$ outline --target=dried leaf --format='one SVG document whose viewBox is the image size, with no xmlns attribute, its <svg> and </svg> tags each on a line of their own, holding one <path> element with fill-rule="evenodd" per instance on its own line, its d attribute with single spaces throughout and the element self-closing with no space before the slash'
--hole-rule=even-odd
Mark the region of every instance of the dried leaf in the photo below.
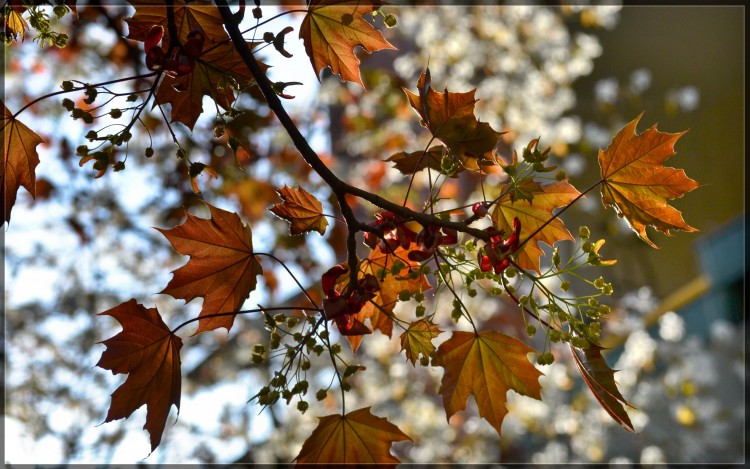
<svg viewBox="0 0 750 469">
<path fill-rule="evenodd" d="M 23 187 L 30 193 L 32 197 L 36 197 L 36 188 L 35 169 L 39 162 L 36 146 L 43 143 L 42 139 L 25 125 L 14 118 L 12 114 L 1 100 L 3 107 L 3 113 L 0 119 L 0 132 L 3 141 L 2 164 L 0 168 L 0 179 L 2 179 L 2 187 L 4 214 L 4 221 L 9 223 L 12 209 L 15 203 L 19 187 Z"/>
<path fill-rule="evenodd" d="M 359 70 L 359 61 L 354 52 L 355 46 L 362 46 L 368 53 L 385 49 L 396 49 L 362 16 L 378 9 L 382 3 L 375 0 L 313 0 L 309 5 L 307 14 L 302 23 L 299 36 L 304 42 L 306 52 L 311 61 L 314 71 L 318 75 L 323 68 L 330 67 L 333 73 L 341 76 L 342 82 L 351 81 L 364 87 Z"/>
<path fill-rule="evenodd" d="M 402 350 L 406 351 L 406 357 L 415 365 L 420 355 L 427 357 L 432 357 L 435 353 L 435 347 L 432 342 L 432 339 L 437 337 L 442 331 L 434 324 L 425 319 L 421 319 L 411 323 L 406 331 L 403 332 L 400 337 Z"/>
<path fill-rule="evenodd" d="M 568 204 L 580 194 L 575 188 L 566 181 L 559 181 L 532 192 L 533 198 L 531 202 L 519 199 L 513 201 L 511 195 L 504 196 L 494 208 L 492 217 L 497 229 L 503 230 L 507 233 L 511 232 L 512 220 L 517 216 L 522 225 L 518 242 L 523 243 L 529 236 L 542 226 L 552 217 L 554 209 Z M 521 246 L 517 259 L 518 264 L 525 269 L 540 271 L 540 257 L 543 253 L 538 244 L 543 242 L 552 247 L 558 240 L 573 240 L 572 236 L 558 217 L 548 224 L 530 240 Z"/>
<path fill-rule="evenodd" d="M 482 163 L 491 162 L 491 154 L 502 134 L 493 130 L 488 123 L 479 121 L 474 114 L 476 89 L 465 93 L 450 92 L 446 89 L 443 93 L 437 92 L 430 87 L 429 71 L 424 71 L 420 77 L 418 84 L 418 95 L 404 88 L 406 94 L 411 105 L 421 117 L 424 124 L 430 131 L 434 137 L 442 141 L 461 162 L 465 168 L 477 171 L 481 170 Z"/>
<path fill-rule="evenodd" d="M 629 431 L 634 432 L 632 424 L 622 404 L 632 407 L 624 398 L 618 390 L 614 377 L 615 370 L 609 368 L 601 353 L 603 348 L 591 343 L 587 349 L 580 349 L 570 346 L 573 356 L 578 369 L 587 385 L 591 390 L 598 401 L 611 417 Z"/>
<path fill-rule="evenodd" d="M 370 406 L 349 413 L 343 416 L 338 414 L 322 417 L 318 426 L 304 443 L 301 450 L 296 459 L 297 464 L 397 464 L 401 462 L 390 453 L 390 448 L 393 442 L 413 440 L 384 418 L 374 416 L 370 412 Z"/>
<path fill-rule="evenodd" d="M 111 315 L 122 325 L 123 330 L 113 337 L 102 342 L 106 348 L 96 366 L 110 370 L 115 374 L 129 374 L 124 383 L 114 391 L 110 407 L 105 422 L 129 417 L 134 411 L 145 404 L 147 408 L 147 416 L 144 428 L 149 432 L 152 452 L 160 443 L 171 406 L 175 405 L 179 411 L 181 392 L 181 365 L 179 352 L 182 346 L 182 340 L 172 333 L 163 321 L 156 308 L 146 308 L 132 299 L 98 315 Z"/>
<path fill-rule="evenodd" d="M 443 395 L 444 406 L 448 418 L 465 407 L 470 394 L 474 396 L 480 416 L 484 418 L 501 434 L 502 421 L 507 412 L 505 405 L 507 391 L 511 389 L 523 395 L 541 400 L 541 387 L 537 379 L 542 374 L 528 361 L 527 354 L 535 350 L 518 340 L 495 331 L 483 331 L 478 334 L 471 332 L 456 331 L 449 340 L 441 344 L 433 361 L 433 365 L 442 366 L 445 370 L 439 393 Z"/>
<path fill-rule="evenodd" d="M 277 192 L 284 202 L 276 205 L 270 209 L 276 215 L 291 222 L 290 229 L 290 234 L 294 235 L 306 233 L 314 230 L 323 235 L 328 225 L 328 221 L 323 214 L 322 204 L 318 199 L 308 192 L 301 188 L 295 189 L 285 186 L 277 190 Z"/>
<path fill-rule="evenodd" d="M 170 230 L 157 229 L 168 239 L 176 251 L 181 254 L 191 256 L 187 264 L 173 272 L 174 276 L 162 293 L 184 299 L 188 302 L 198 297 L 204 297 L 204 302 L 200 315 L 199 326 L 195 334 L 223 327 L 229 330 L 234 322 L 234 315 L 203 318 L 208 315 L 238 311 L 251 291 L 255 289 L 257 281 L 256 276 L 263 273 L 261 265 L 253 254 L 251 229 L 244 225 L 237 214 L 220 209 L 206 203 L 211 213 L 211 219 L 198 218 L 188 213 L 184 223 Z"/>
<path fill-rule="evenodd" d="M 685 223 L 679 211 L 668 205 L 667 199 L 678 198 L 700 186 L 697 182 L 687 177 L 683 170 L 663 166 L 664 161 L 675 154 L 674 143 L 686 132 L 672 133 L 659 132 L 655 125 L 642 133 L 636 134 L 636 126 L 643 114 L 641 114 L 623 128 L 614 138 L 606 151 L 600 150 L 598 159 L 601 168 L 602 186 L 602 202 L 605 207 L 613 206 L 619 216 L 624 218 L 641 239 L 653 247 L 658 248 L 647 236 L 646 226 L 651 226 L 669 236 L 671 229 L 692 232 L 697 230 Z"/>
</svg>

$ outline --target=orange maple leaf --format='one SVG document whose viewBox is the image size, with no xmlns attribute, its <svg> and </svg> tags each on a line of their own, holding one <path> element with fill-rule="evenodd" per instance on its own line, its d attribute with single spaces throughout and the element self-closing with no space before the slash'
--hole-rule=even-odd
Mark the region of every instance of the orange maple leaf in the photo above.
<svg viewBox="0 0 750 469">
<path fill-rule="evenodd" d="M 3 107 L 3 113 L 0 117 L 0 134 L 3 142 L 2 163 L 0 170 L 0 179 L 2 179 L 2 188 L 4 215 L 4 221 L 9 223 L 11 215 L 11 210 L 16 200 L 18 190 L 22 185 L 34 198 L 36 194 L 36 188 L 35 169 L 39 162 L 36 146 L 44 142 L 39 136 L 22 123 L 14 118 L 12 114 L 1 100 Z"/>
<path fill-rule="evenodd" d="M 198 297 L 204 297 L 204 302 L 199 317 L 199 326 L 195 334 L 223 327 L 229 330 L 234 322 L 234 315 L 211 317 L 204 317 L 212 314 L 236 312 L 240 308 L 251 291 L 255 289 L 257 281 L 255 276 L 263 274 L 261 265 L 253 254 L 251 229 L 244 225 L 237 214 L 220 209 L 204 202 L 210 209 L 211 219 L 198 218 L 188 213 L 184 223 L 170 230 L 156 228 L 168 239 L 176 251 L 181 254 L 191 256 L 187 264 L 173 272 L 174 276 L 162 293 L 184 299 L 188 302 Z"/>
<path fill-rule="evenodd" d="M 598 158 L 601 169 L 602 187 L 602 202 L 605 207 L 613 206 L 619 216 L 624 218 L 641 239 L 653 247 L 658 248 L 647 236 L 646 226 L 651 226 L 671 237 L 670 229 L 692 232 L 698 230 L 686 224 L 679 211 L 668 205 L 667 199 L 678 198 L 701 185 L 687 176 L 683 170 L 663 166 L 664 161 L 675 154 L 674 144 L 686 131 L 675 133 L 658 132 L 655 125 L 640 134 L 635 134 L 637 124 L 643 114 L 641 113 L 615 136 L 606 151 L 600 150 Z"/>
<path fill-rule="evenodd" d="M 372 415 L 369 407 L 353 411 L 343 416 L 337 414 L 319 418 L 319 424 L 308 439 L 304 443 L 301 450 L 296 459 L 297 464 L 342 464 L 346 463 L 375 464 L 397 464 L 401 462 L 389 452 L 393 442 L 400 441 L 412 441 L 410 437 L 384 418 Z"/>
<path fill-rule="evenodd" d="M 290 235 L 303 234 L 314 230 L 323 235 L 328 225 L 328 221 L 323 214 L 323 210 L 321 202 L 313 195 L 301 188 L 293 189 L 287 186 L 282 187 L 276 191 L 283 200 L 281 204 L 276 205 L 270 209 L 276 215 L 291 222 L 290 227 Z"/>
<path fill-rule="evenodd" d="M 203 97 L 208 96 L 225 109 L 229 109 L 236 98 L 233 89 L 235 82 L 243 86 L 249 86 L 253 81 L 252 75 L 232 43 L 223 26 L 223 21 L 217 8 L 209 2 L 192 2 L 187 7 L 183 1 L 177 0 L 175 4 L 174 17 L 181 44 L 187 42 L 188 36 L 193 29 L 200 26 L 206 37 L 201 54 L 196 60 L 195 67 L 191 73 L 178 77 L 164 76 L 156 94 L 156 101 L 159 105 L 168 103 L 172 105 L 171 119 L 182 123 L 192 129 L 203 110 L 202 105 Z M 167 20 L 166 5 L 144 0 L 131 0 L 131 4 L 136 8 L 136 14 L 131 18 L 126 19 L 129 26 L 128 38 L 144 42 L 150 29 L 157 24 L 163 27 L 162 50 L 166 53 L 170 45 Z M 251 50 L 260 42 L 247 42 Z M 259 63 L 264 72 L 269 66 Z"/>
<path fill-rule="evenodd" d="M 522 224 L 518 242 L 523 243 L 518 252 L 517 263 L 523 268 L 540 272 L 540 257 L 543 253 L 538 244 L 543 242 L 552 247 L 558 240 L 573 240 L 572 236 L 559 218 L 555 219 L 534 235 L 534 239 L 524 242 L 550 219 L 555 208 L 563 207 L 581 194 L 566 181 L 560 181 L 546 186 L 540 186 L 540 189 L 531 191 L 532 201 L 518 199 L 514 200 L 510 193 L 499 200 L 494 209 L 492 215 L 496 228 L 510 234 L 512 221 L 516 216 Z"/>
<path fill-rule="evenodd" d="M 391 253 L 384 252 L 378 246 L 360 264 L 359 279 L 368 274 L 374 275 L 380 285 L 376 296 L 365 305 L 353 318 L 363 323 L 369 318 L 371 328 L 391 337 L 394 322 L 391 316 L 398 301 L 399 292 L 406 290 L 412 293 L 428 290 L 431 286 L 422 272 L 413 279 L 410 273 L 420 268 L 420 262 L 409 260 L 408 255 L 411 249 L 405 249 L 399 246 Z M 362 334 L 346 336 L 353 350 L 357 350 L 363 338 Z M 397 260 L 405 265 L 402 271 L 394 275 L 392 270 Z M 349 277 L 346 273 L 343 277 Z M 347 284 L 343 281 L 342 286 Z"/>
<path fill-rule="evenodd" d="M 411 323 L 407 329 L 402 333 L 400 338 L 402 350 L 406 351 L 406 356 L 415 366 L 420 354 L 425 357 L 434 357 L 435 347 L 431 340 L 437 337 L 443 332 L 434 324 L 425 319 L 421 319 Z"/>
<path fill-rule="evenodd" d="M 114 391 L 110 407 L 105 422 L 129 417 L 134 411 L 145 404 L 147 408 L 147 416 L 144 428 L 149 432 L 152 452 L 159 445 L 171 405 L 175 405 L 179 411 L 181 392 L 181 365 L 179 353 L 182 346 L 182 340 L 170 331 L 162 319 L 156 308 L 146 308 L 132 299 L 98 315 L 111 315 L 124 327 L 120 333 L 102 342 L 106 348 L 96 366 L 110 370 L 115 374 L 129 374 L 124 383 Z"/>
<path fill-rule="evenodd" d="M 446 89 L 443 93 L 437 92 L 431 88 L 431 82 L 429 68 L 420 77 L 417 84 L 418 94 L 403 88 L 411 104 L 433 136 L 443 142 L 460 161 L 465 168 L 477 171 L 481 170 L 481 164 L 490 161 L 491 153 L 495 147 L 499 138 L 502 134 L 493 130 L 488 123 L 479 121 L 474 114 L 476 89 L 465 93 L 450 92 Z"/>
<path fill-rule="evenodd" d="M 356 46 L 362 46 L 368 53 L 385 49 L 396 49 L 372 25 L 363 19 L 363 15 L 378 9 L 382 3 L 376 0 L 313 0 L 309 5 L 307 13 L 301 25 L 299 36 L 303 40 L 306 52 L 311 61 L 314 70 L 317 76 L 323 68 L 330 67 L 333 73 L 341 76 L 342 82 L 351 81 L 364 87 L 360 74 L 359 61 L 353 51 Z"/>
<path fill-rule="evenodd" d="M 632 424 L 622 404 L 632 407 L 624 398 L 618 390 L 614 377 L 615 370 L 610 369 L 601 353 L 602 347 L 591 343 L 587 349 L 578 349 L 571 345 L 571 349 L 575 363 L 585 382 L 601 405 L 611 417 L 629 431 L 634 432 Z"/>
<path fill-rule="evenodd" d="M 440 345 L 432 364 L 442 366 L 445 370 L 440 389 L 443 398 L 447 419 L 459 411 L 465 409 L 469 394 L 473 395 L 481 417 L 485 418 L 500 435 L 503 418 L 508 412 L 505 406 L 507 391 L 511 389 L 523 395 L 541 400 L 541 387 L 537 379 L 541 374 L 527 358 L 527 353 L 535 351 L 519 340 L 495 331 L 483 331 L 479 333 L 456 331 L 449 340 Z"/>
</svg>

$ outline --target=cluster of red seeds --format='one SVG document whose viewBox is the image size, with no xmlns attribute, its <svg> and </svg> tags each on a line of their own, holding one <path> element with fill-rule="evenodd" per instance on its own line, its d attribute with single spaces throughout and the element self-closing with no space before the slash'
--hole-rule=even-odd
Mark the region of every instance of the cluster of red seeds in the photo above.
<svg viewBox="0 0 750 469">
<path fill-rule="evenodd" d="M 166 54 L 159 45 L 163 36 L 164 31 L 163 27 L 159 25 L 155 25 L 150 29 L 144 42 L 144 47 L 146 51 L 146 64 L 148 69 L 156 71 L 161 70 L 165 71 L 169 75 L 175 77 L 185 75 L 192 72 L 195 66 L 196 60 L 202 53 L 205 37 L 203 29 L 199 26 L 190 31 L 187 37 L 185 44 L 180 44 L 169 49 Z"/>
<path fill-rule="evenodd" d="M 342 295 L 335 289 L 335 281 L 342 275 L 347 272 L 347 268 L 342 265 L 336 265 L 323 274 L 321 282 L 325 297 L 323 304 L 326 319 L 334 320 L 340 333 L 344 335 L 359 335 L 368 334 L 373 332 L 354 317 L 370 299 L 374 298 L 379 288 L 378 280 L 369 273 L 359 280 L 357 287 L 347 289 L 348 294 Z"/>
<path fill-rule="evenodd" d="M 478 259 L 480 268 L 484 273 L 493 269 L 495 274 L 500 274 L 509 266 L 510 262 L 509 255 L 515 251 L 518 247 L 521 224 L 517 217 L 512 221 L 513 231 L 508 238 L 503 239 L 501 235 L 492 236 L 489 243 L 484 246 L 478 253 Z M 492 231 L 492 228 L 488 228 L 487 231 Z"/>
</svg>

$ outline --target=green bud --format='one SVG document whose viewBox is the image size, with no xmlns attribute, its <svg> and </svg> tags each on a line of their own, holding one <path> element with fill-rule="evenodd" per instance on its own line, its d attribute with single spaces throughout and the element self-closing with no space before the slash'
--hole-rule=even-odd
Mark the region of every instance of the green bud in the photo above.
<svg viewBox="0 0 750 469">
<path fill-rule="evenodd" d="M 536 328 L 534 325 L 530 324 L 526 326 L 526 332 L 529 337 L 533 337 L 536 333 Z"/>
<path fill-rule="evenodd" d="M 72 111 L 72 116 L 74 119 L 78 119 L 83 117 L 84 115 L 84 113 L 82 109 L 78 108 L 73 108 Z"/>
<path fill-rule="evenodd" d="M 125 168 L 125 163 L 122 161 L 117 161 L 113 166 L 113 168 L 115 172 L 124 170 Z"/>
<path fill-rule="evenodd" d="M 582 245 L 582 248 L 583 252 L 589 253 L 592 251 L 593 247 L 593 243 L 592 243 L 588 241 Z"/>
<path fill-rule="evenodd" d="M 128 102 L 133 102 L 137 101 L 138 97 L 138 95 L 136 94 L 130 94 L 126 100 Z"/>
<path fill-rule="evenodd" d="M 275 36 L 273 32 L 265 32 L 263 36 L 263 40 L 267 43 L 273 43 Z"/>
<path fill-rule="evenodd" d="M 422 305 L 421 304 L 417 306 L 415 310 L 416 317 L 421 317 L 425 314 L 426 310 L 426 308 Z"/>
<path fill-rule="evenodd" d="M 567 175 L 565 171 L 564 170 L 560 170 L 556 173 L 555 178 L 557 181 L 561 181 L 567 178 Z"/>
<path fill-rule="evenodd" d="M 561 338 L 561 334 L 558 330 L 554 329 L 552 329 L 549 334 L 549 337 L 551 342 L 555 343 L 559 342 Z"/>
<path fill-rule="evenodd" d="M 187 157 L 187 152 L 185 149 L 181 148 L 179 148 L 176 153 L 176 155 L 178 159 L 182 159 Z"/>
<path fill-rule="evenodd" d="M 289 328 L 292 328 L 296 326 L 299 322 L 299 318 L 294 316 L 287 318 L 286 323 Z"/>
<path fill-rule="evenodd" d="M 309 370 L 311 367 L 311 363 L 309 360 L 305 359 L 301 361 L 300 368 L 303 370 Z"/>
<path fill-rule="evenodd" d="M 93 140 L 97 139 L 98 135 L 96 131 L 92 130 L 89 130 L 85 136 L 86 139 Z"/>
<path fill-rule="evenodd" d="M 393 28 L 397 25 L 397 21 L 396 17 L 390 14 L 385 16 L 384 21 L 385 25 L 389 28 Z"/>
<path fill-rule="evenodd" d="M 154 154 L 154 149 L 151 147 L 146 148 L 146 149 L 144 154 L 146 158 L 149 158 L 153 156 Z"/>
<path fill-rule="evenodd" d="M 588 301 L 588 305 L 593 308 L 594 308 L 598 307 L 599 303 L 595 298 L 589 298 Z"/>
<path fill-rule="evenodd" d="M 301 342 L 303 338 L 303 336 L 301 332 L 297 332 L 293 334 L 293 339 L 297 342 Z"/>
<path fill-rule="evenodd" d="M 590 236 L 590 231 L 588 227 L 586 226 L 582 226 L 580 227 L 579 228 L 579 237 L 582 239 L 588 239 Z"/>
<path fill-rule="evenodd" d="M 563 281 L 560 285 L 560 289 L 564 292 L 566 292 L 568 291 L 570 287 L 570 283 L 567 281 Z"/>
<path fill-rule="evenodd" d="M 319 344 L 313 347 L 313 351 L 316 355 L 320 356 L 324 351 L 325 350 L 323 346 Z"/>
<path fill-rule="evenodd" d="M 85 112 L 82 117 L 82 121 L 83 119 L 84 123 L 89 124 L 93 123 L 94 119 L 93 115 L 91 113 L 87 112 Z"/>
<path fill-rule="evenodd" d="M 341 351 L 341 346 L 338 344 L 333 344 L 331 347 L 331 352 L 334 354 L 339 354 Z"/>
<path fill-rule="evenodd" d="M 473 289 L 467 289 L 467 293 L 469 297 L 476 297 L 477 293 L 477 290 Z"/>
<path fill-rule="evenodd" d="M 309 406 L 307 402 L 303 401 L 299 401 L 297 404 L 297 408 L 300 412 L 304 414 L 308 409 Z"/>
<path fill-rule="evenodd" d="M 113 109 L 110 111 L 110 115 L 113 119 L 117 119 L 121 117 L 122 115 L 122 113 L 120 109 Z"/>
<path fill-rule="evenodd" d="M 324 400 L 327 396 L 327 392 L 325 389 L 321 389 L 317 391 L 316 396 L 315 396 L 318 401 L 320 401 Z"/>
<path fill-rule="evenodd" d="M 261 19 L 262 17 L 262 11 L 260 7 L 257 7 L 252 10 L 253 18 L 256 19 Z"/>
<path fill-rule="evenodd" d="M 341 389 L 347 392 L 350 390 L 351 390 L 351 385 L 347 382 L 343 382 L 341 385 Z"/>
<path fill-rule="evenodd" d="M 409 301 L 411 298 L 411 293 L 407 290 L 403 290 L 399 293 L 398 297 L 399 301 Z"/>
<path fill-rule="evenodd" d="M 76 148 L 76 155 L 79 156 L 87 156 L 89 151 L 88 147 L 85 145 L 81 145 Z"/>
<path fill-rule="evenodd" d="M 58 34 L 54 41 L 55 46 L 59 48 L 64 48 L 67 44 L 68 40 L 68 36 L 65 34 Z"/>
<path fill-rule="evenodd" d="M 600 290 L 603 289 L 605 285 L 605 281 L 603 277 L 601 276 L 595 280 L 594 283 L 595 288 L 600 289 Z"/>
<path fill-rule="evenodd" d="M 420 358 L 420 365 L 425 366 L 429 366 L 429 357 L 427 356 L 422 355 Z"/>
<path fill-rule="evenodd" d="M 74 85 L 72 81 L 67 80 L 62 82 L 61 87 L 64 91 L 69 91 L 73 89 L 74 87 Z"/>
</svg>

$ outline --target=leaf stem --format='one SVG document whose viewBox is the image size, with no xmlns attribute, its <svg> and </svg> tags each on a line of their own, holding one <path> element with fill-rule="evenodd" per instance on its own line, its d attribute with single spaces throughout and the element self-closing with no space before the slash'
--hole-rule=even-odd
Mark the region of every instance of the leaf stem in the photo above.
<svg viewBox="0 0 750 469">
<path fill-rule="evenodd" d="M 171 330 L 172 335 L 180 329 L 189 324 L 200 320 L 218 317 L 233 316 L 241 314 L 248 314 L 266 311 L 287 311 L 292 310 L 309 311 L 313 311 L 317 313 L 321 313 L 323 309 L 317 308 L 295 307 L 273 307 L 269 308 L 261 308 L 231 312 L 214 313 L 205 315 L 199 315 L 198 317 L 192 318 L 182 323 Z"/>
<path fill-rule="evenodd" d="M 28 103 L 24 106 L 12 116 L 12 119 L 16 119 L 20 114 L 28 108 L 37 103 L 48 98 L 63 94 L 84 90 L 90 87 L 97 87 L 127 81 L 153 77 L 161 72 L 155 71 L 149 73 L 130 77 L 122 78 L 96 84 L 83 86 L 79 87 L 75 87 L 69 90 L 64 90 L 51 93 L 41 96 Z"/>
</svg>

